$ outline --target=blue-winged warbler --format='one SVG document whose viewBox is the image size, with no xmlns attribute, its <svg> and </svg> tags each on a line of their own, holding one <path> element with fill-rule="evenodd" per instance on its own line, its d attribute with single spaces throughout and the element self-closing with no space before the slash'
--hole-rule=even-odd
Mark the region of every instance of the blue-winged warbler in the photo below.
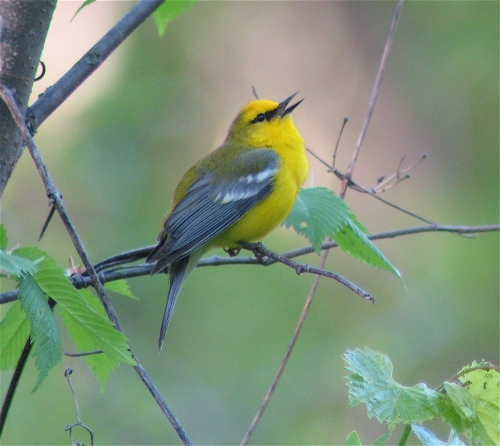
<svg viewBox="0 0 500 446">
<path fill-rule="evenodd" d="M 155 263 L 152 274 L 168 269 L 170 277 L 170 285 L 159 338 L 159 348 L 161 348 L 177 297 L 186 278 L 206 251 L 215 247 L 237 250 L 241 242 L 254 242 L 265 236 L 284 220 L 292 208 L 300 188 L 305 180 L 308 172 L 308 161 L 305 155 L 304 142 L 291 117 L 291 113 L 301 101 L 286 108 L 297 93 L 279 103 L 268 100 L 256 100 L 247 104 L 236 117 L 223 144 L 191 167 L 183 176 L 175 191 L 171 208 L 164 223 L 164 227 L 158 237 L 158 244 L 147 258 L 147 263 Z"/>
</svg>

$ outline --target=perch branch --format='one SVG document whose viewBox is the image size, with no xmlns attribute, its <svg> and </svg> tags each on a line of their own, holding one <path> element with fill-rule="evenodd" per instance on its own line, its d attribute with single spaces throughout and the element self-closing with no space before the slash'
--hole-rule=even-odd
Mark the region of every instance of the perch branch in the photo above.
<svg viewBox="0 0 500 446">
<path fill-rule="evenodd" d="M 368 235 L 369 240 L 376 240 L 389 239 L 398 237 L 431 232 L 445 232 L 455 234 L 476 236 L 483 233 L 500 231 L 500 225 L 467 226 L 430 225 L 383 232 Z M 105 283 L 117 280 L 150 275 L 153 265 L 143 264 L 144 265 L 128 266 L 99 272 L 99 279 Z M 213 256 L 200 261 L 197 267 L 241 265 L 254 265 L 269 266 L 278 262 L 273 258 L 269 258 L 263 263 L 251 257 L 235 258 L 229 258 L 218 256 Z M 110 261 L 111 266 L 124 264 L 145 258 L 154 246 L 150 246 L 123 253 L 105 260 L 95 265 L 95 270 L 101 264 L 101 269 L 109 267 L 106 262 Z M 279 254 L 273 253 L 277 256 L 290 259 L 316 252 L 312 246 L 307 246 Z M 90 276 L 74 275 L 70 279 L 76 288 L 86 288 L 92 285 Z M 17 300 L 18 290 L 0 293 L 0 305 Z M 326 250 L 337 248 L 336 242 L 330 241 L 322 244 L 321 249 Z"/>
</svg>

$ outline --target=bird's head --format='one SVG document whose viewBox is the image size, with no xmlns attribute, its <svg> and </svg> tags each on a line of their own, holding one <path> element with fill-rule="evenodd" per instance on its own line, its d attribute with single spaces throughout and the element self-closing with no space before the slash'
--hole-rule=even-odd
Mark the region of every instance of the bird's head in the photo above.
<svg viewBox="0 0 500 446">
<path fill-rule="evenodd" d="M 280 103 L 268 100 L 256 100 L 249 103 L 242 109 L 231 125 L 226 141 L 239 143 L 255 147 L 271 147 L 276 145 L 294 143 L 298 140 L 302 141 L 300 134 L 294 124 L 290 113 L 303 101 L 301 100 L 290 106 L 287 106 L 297 94 L 297 92 Z"/>
</svg>

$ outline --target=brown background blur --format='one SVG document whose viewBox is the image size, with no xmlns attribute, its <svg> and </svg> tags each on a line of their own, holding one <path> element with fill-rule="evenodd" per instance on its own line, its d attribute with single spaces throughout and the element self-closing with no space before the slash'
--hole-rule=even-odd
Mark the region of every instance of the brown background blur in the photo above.
<svg viewBox="0 0 500 446">
<path fill-rule="evenodd" d="M 341 141 L 336 167 L 345 172 L 362 125 L 395 5 L 391 2 L 303 2 L 200 2 L 170 25 L 161 39 L 150 19 L 41 127 L 35 139 L 93 261 L 154 242 L 174 188 L 184 169 L 222 142 L 230 122 L 243 105 L 252 99 L 252 85 L 261 97 L 279 101 L 298 90 L 305 99 L 293 116 L 308 146 L 329 161 L 344 115 L 351 117 Z M 408 386 L 424 381 L 433 388 L 475 359 L 499 362 L 498 234 L 490 233 L 474 239 L 434 233 L 376 242 L 403 275 L 407 292 L 396 277 L 353 261 L 339 251 L 331 252 L 327 267 L 342 274 L 376 296 L 378 305 L 371 305 L 332 281 L 323 280 L 280 385 L 253 437 L 252 444 L 342 444 L 350 430 L 357 430 L 366 445 L 385 430 L 376 420 L 367 420 L 364 405 L 349 409 L 342 354 L 348 349 L 367 347 L 388 354 L 395 366 L 395 379 Z M 383 196 L 437 223 L 464 225 L 492 224 L 498 221 L 499 93 L 498 2 L 411 2 L 405 3 L 375 112 L 353 178 L 369 187 L 382 175 L 394 172 L 403 154 L 411 164 L 427 151 L 430 157 L 412 172 L 412 177 Z M 192 273 L 179 300 L 160 356 L 156 344 L 168 283 L 166 276 L 129 280 L 140 303 L 118 296 L 112 297 L 131 344 L 195 444 L 233 444 L 241 441 L 277 369 L 295 327 L 313 277 L 277 265 L 270 268 L 250 267 L 203 268 Z M 30 360 L 15 399 L 2 443 L 7 444 L 69 444 L 64 426 L 76 422 L 74 404 L 62 371 L 70 365 L 83 421 L 93 430 L 98 444 L 163 444 L 180 442 L 132 368 L 122 367 L 113 374 L 104 395 L 82 359 L 65 358 L 33 395 L 36 372 Z M 57 217 L 40 243 L 36 240 L 48 210 L 43 187 L 30 158 L 25 153 L 7 187 L 2 204 L 2 220 L 8 231 L 11 246 L 38 245 L 65 266 L 75 250 Z M 97 1 L 68 23 L 81 2 L 59 2 L 42 59 L 49 71 L 36 86 L 34 98 L 66 72 L 134 3 Z M 422 223 L 367 197 L 349 191 L 345 200 L 371 232 L 417 226 Z M 264 240 L 269 249 L 280 251 L 306 245 L 306 240 L 281 228 Z M 339 183 L 313 158 L 307 185 L 328 186 L 339 192 Z M 2 399 L 10 373 L 1 373 Z M 316 265 L 320 259 L 313 254 L 301 260 Z M 443 440 L 449 432 L 434 425 Z M 83 431 L 77 440 L 90 443 Z"/>
</svg>

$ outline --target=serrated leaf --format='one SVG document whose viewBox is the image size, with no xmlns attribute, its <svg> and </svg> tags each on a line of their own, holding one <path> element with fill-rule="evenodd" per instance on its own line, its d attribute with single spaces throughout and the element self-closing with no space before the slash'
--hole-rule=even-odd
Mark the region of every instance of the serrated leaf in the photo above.
<svg viewBox="0 0 500 446">
<path fill-rule="evenodd" d="M 459 378 L 476 402 L 475 409 L 477 415 L 478 421 L 482 426 L 488 437 L 491 444 L 500 444 L 500 374 L 492 368 L 488 370 L 472 370 Z M 492 364 L 484 363 L 478 364 L 474 362 L 472 365 L 462 369 L 462 372 L 470 368 L 480 366 L 484 367 L 493 366 Z"/>
<path fill-rule="evenodd" d="M 80 325 L 67 311 L 59 308 L 59 313 L 64 325 L 77 349 L 78 352 L 87 352 L 101 350 L 101 344 L 93 337 L 88 335 L 87 330 Z M 83 357 L 100 383 L 101 391 L 104 391 L 109 376 L 120 363 L 113 356 L 104 352 L 100 354 L 87 355 Z M 103 317 L 105 317 L 105 312 L 100 302 L 94 294 L 84 289 L 79 291 L 81 297 L 89 307 L 93 309 Z"/>
<path fill-rule="evenodd" d="M 288 228 L 293 227 L 296 232 L 304 236 L 310 240 L 315 251 L 319 253 L 321 249 L 321 244 L 327 236 L 330 236 L 340 229 L 350 217 L 351 213 L 346 203 L 329 189 L 322 187 L 314 187 L 310 188 L 302 188 L 299 193 L 293 208 L 283 223 Z"/>
<path fill-rule="evenodd" d="M 451 430 L 450 435 L 447 442 L 445 443 L 441 441 L 436 437 L 434 433 L 423 427 L 418 425 L 412 425 L 412 430 L 422 443 L 423 445 L 428 446 L 466 446 L 464 442 L 457 436 L 453 430 Z"/>
<path fill-rule="evenodd" d="M 188 9 L 195 3 L 195 0 L 167 0 L 161 5 L 157 8 L 153 14 L 155 19 L 159 35 L 162 37 L 168 24 L 168 23 Z"/>
<path fill-rule="evenodd" d="M 332 236 L 340 248 L 347 254 L 371 267 L 377 267 L 383 270 L 388 271 L 394 274 L 402 281 L 400 272 L 391 264 L 380 250 L 369 239 L 356 223 L 351 220 L 345 223 L 340 230 L 336 231 Z"/>
<path fill-rule="evenodd" d="M 8 239 L 7 232 L 3 224 L 1 222 L 0 225 L 0 249 L 2 250 L 6 250 L 8 245 Z"/>
<path fill-rule="evenodd" d="M 137 301 L 139 301 L 139 299 L 134 295 L 130 289 L 128 282 L 124 279 L 120 279 L 118 280 L 117 280 L 105 283 L 105 288 L 114 292 L 125 296 Z"/>
<path fill-rule="evenodd" d="M 38 258 L 44 254 L 44 258 L 38 265 L 38 270 L 34 276 L 41 289 L 56 301 L 60 312 L 64 314 L 63 321 L 67 322 L 70 317 L 73 323 L 80 328 L 69 331 L 70 335 L 75 334 L 76 339 L 71 338 L 77 346 L 85 342 L 85 337 L 91 338 L 99 350 L 103 350 L 104 354 L 109 356 L 113 361 L 135 365 L 135 361 L 131 357 L 128 344 L 124 335 L 115 329 L 113 325 L 106 316 L 99 301 L 99 311 L 90 307 L 79 291 L 75 289 L 64 273 L 63 269 L 48 255 L 35 247 L 30 248 L 22 248 L 18 249 L 26 258 Z M 102 380 L 102 374 L 97 378 Z"/>
<path fill-rule="evenodd" d="M 3 274 L 15 276 L 16 278 L 20 278 L 26 274 L 33 274 L 37 271 L 37 267 L 35 263 L 23 257 L 8 253 L 0 249 L 0 274 Z"/>
<path fill-rule="evenodd" d="M 361 402 L 367 405 L 369 418 L 376 416 L 379 422 L 386 422 L 391 431 L 397 423 L 419 423 L 436 417 L 435 408 L 436 401 L 439 397 L 438 393 L 421 384 L 411 387 L 402 386 L 393 380 L 392 375 L 393 367 L 388 357 L 370 349 L 360 350 L 347 351 L 343 358 L 347 364 L 346 368 L 353 373 L 347 377 L 350 390 L 350 405 L 354 406 Z"/>
<path fill-rule="evenodd" d="M 6 370 L 15 367 L 15 366 L 28 339 L 30 334 L 30 327 L 26 312 L 22 310 L 21 301 L 15 301 L 3 319 L 0 323 L 0 370 Z"/>
<path fill-rule="evenodd" d="M 401 279 L 399 271 L 393 266 L 376 246 L 369 239 L 366 235 L 368 231 L 357 219 L 345 202 L 332 191 L 323 187 L 301 188 L 294 206 L 284 222 L 286 227 L 293 227 L 296 232 L 304 236 L 310 240 L 315 251 L 319 254 L 323 241 L 328 237 L 332 237 L 344 252 L 354 258 L 372 267 L 377 267 L 393 273 Z"/>
<path fill-rule="evenodd" d="M 61 361 L 62 357 L 62 348 L 60 337 L 59 330 L 52 311 L 49 306 L 45 295 L 43 291 L 35 280 L 32 275 L 27 275 L 19 279 L 18 284 L 19 293 L 18 298 L 21 303 L 23 309 L 27 314 L 31 332 L 31 340 L 33 344 L 32 354 L 35 359 L 35 364 L 38 370 L 39 375 L 38 380 L 33 391 L 37 390 L 40 385 L 51 369 Z"/>
<path fill-rule="evenodd" d="M 356 431 L 352 431 L 348 436 L 345 443 L 345 446 L 362 446 L 358 433 Z"/>
<path fill-rule="evenodd" d="M 70 22 L 71 23 L 74 19 L 81 11 L 82 10 L 89 5 L 95 2 L 97 0 L 85 0 L 83 4 L 80 6 L 71 19 Z"/>
</svg>

